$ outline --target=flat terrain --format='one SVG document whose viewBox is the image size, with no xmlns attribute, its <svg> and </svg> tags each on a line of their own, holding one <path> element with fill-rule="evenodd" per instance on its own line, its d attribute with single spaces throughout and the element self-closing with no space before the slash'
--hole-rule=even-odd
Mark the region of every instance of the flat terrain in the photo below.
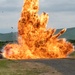
<svg viewBox="0 0 75 75">
<path fill-rule="evenodd" d="M 27 60 L 12 60 L 4 59 L 0 59 L 0 75 L 75 75 L 75 59 L 73 58 L 67 58 L 63 59 L 41 59 Z"/>
<path fill-rule="evenodd" d="M 0 62 L 0 75 L 63 75 L 61 73 L 56 70 L 52 67 L 40 62 L 38 62 L 34 60 L 13 60 L 1 59 Z"/>
<path fill-rule="evenodd" d="M 63 59 L 49 59 L 37 60 L 33 60 L 36 62 L 40 62 L 54 68 L 56 70 L 58 71 L 56 72 L 59 72 L 64 75 L 75 75 L 75 58 L 67 58 Z M 32 59 L 31 61 L 33 62 Z M 56 73 L 56 75 L 57 75 L 57 74 Z"/>
</svg>

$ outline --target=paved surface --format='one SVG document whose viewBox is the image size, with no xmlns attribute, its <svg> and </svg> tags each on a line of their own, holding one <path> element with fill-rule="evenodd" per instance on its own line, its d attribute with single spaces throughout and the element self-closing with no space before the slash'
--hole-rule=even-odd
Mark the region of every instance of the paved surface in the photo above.
<svg viewBox="0 0 75 75">
<path fill-rule="evenodd" d="M 73 58 L 67 58 L 63 59 L 41 59 L 35 60 L 37 59 L 33 60 L 23 60 L 25 63 L 25 61 L 28 62 L 36 62 L 45 64 L 54 68 L 58 71 L 62 73 L 64 75 L 75 75 L 75 59 Z"/>
</svg>

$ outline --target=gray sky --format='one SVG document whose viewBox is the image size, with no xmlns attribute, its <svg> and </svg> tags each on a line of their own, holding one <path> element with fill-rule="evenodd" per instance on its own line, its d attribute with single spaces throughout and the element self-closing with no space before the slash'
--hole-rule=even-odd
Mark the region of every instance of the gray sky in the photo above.
<svg viewBox="0 0 75 75">
<path fill-rule="evenodd" d="M 49 14 L 49 20 L 47 26 L 48 24 L 48 28 L 56 28 L 57 29 L 62 28 L 66 28 L 75 27 L 75 0 L 40 0 L 40 12 L 39 10 L 40 13 L 45 12 Z M 12 32 L 13 30 L 13 32 L 17 31 L 17 27 L 18 25 L 17 24 L 20 17 L 21 9 L 23 5 L 23 0 L 0 0 L 0 33 L 5 33 Z M 11 28 L 12 26 L 13 28 L 14 29 Z"/>
</svg>

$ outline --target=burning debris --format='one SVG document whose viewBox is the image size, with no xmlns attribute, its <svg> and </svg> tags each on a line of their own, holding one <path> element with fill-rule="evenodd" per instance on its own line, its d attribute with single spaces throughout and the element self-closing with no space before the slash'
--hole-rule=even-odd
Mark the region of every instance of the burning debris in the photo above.
<svg viewBox="0 0 75 75">
<path fill-rule="evenodd" d="M 39 0 L 24 0 L 24 4 L 22 10 L 20 19 L 18 23 L 18 43 L 16 44 L 7 44 L 4 48 L 3 56 L 8 59 L 35 59 L 39 58 L 37 59 L 44 58 L 64 58 L 69 54 L 74 51 L 72 50 L 74 49 L 72 44 L 69 42 L 68 42 L 63 38 L 57 38 L 61 35 L 67 30 L 65 29 L 61 30 L 58 34 L 54 35 L 55 31 L 56 31 L 55 29 L 51 29 L 51 28 L 47 30 L 46 27 L 46 25 L 48 21 L 49 16 L 45 12 L 40 15 L 40 16 L 37 14 L 39 9 L 39 3 L 38 5 L 39 1 L 38 3 Z"/>
</svg>

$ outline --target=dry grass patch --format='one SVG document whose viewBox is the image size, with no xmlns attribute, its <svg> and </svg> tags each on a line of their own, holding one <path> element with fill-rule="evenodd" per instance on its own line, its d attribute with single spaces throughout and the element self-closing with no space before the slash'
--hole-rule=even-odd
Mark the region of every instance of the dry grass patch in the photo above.
<svg viewBox="0 0 75 75">
<path fill-rule="evenodd" d="M 0 75 L 62 75 L 62 74 L 56 71 L 53 67 L 49 66 L 46 65 L 41 63 L 35 62 L 29 62 L 23 61 L 19 60 L 21 61 L 11 60 L 7 60 L 5 59 L 3 60 L 4 59 L 0 60 Z"/>
</svg>

